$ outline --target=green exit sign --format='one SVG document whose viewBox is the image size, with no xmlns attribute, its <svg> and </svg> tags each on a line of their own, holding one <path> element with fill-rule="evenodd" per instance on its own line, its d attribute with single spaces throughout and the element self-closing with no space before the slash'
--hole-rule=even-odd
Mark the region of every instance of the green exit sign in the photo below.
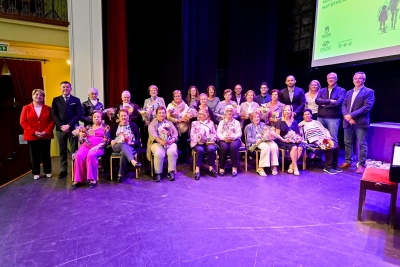
<svg viewBox="0 0 400 267">
<path fill-rule="evenodd" d="M 0 45 L 0 52 L 6 52 L 7 50 L 7 45 Z"/>
</svg>

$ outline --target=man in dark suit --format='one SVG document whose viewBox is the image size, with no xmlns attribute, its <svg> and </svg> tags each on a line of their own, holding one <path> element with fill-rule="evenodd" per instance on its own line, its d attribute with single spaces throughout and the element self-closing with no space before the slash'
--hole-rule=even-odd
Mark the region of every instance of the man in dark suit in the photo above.
<svg viewBox="0 0 400 267">
<path fill-rule="evenodd" d="M 353 78 L 354 89 L 348 91 L 342 106 L 342 111 L 344 118 L 343 124 L 344 132 L 345 154 L 345 161 L 339 168 L 347 168 L 351 166 L 351 158 L 353 150 L 353 133 L 355 133 L 359 146 L 359 156 L 357 169 L 356 173 L 361 174 L 364 172 L 366 159 L 368 150 L 367 143 L 367 133 L 370 122 L 370 112 L 373 106 L 375 99 L 373 90 L 364 86 L 366 75 L 362 72 L 356 72 Z"/>
<path fill-rule="evenodd" d="M 56 133 L 59 145 L 60 151 L 60 167 L 61 171 L 58 178 L 63 178 L 67 176 L 68 161 L 67 160 L 67 145 L 69 140 L 71 149 L 71 153 L 74 153 L 78 147 L 77 138 L 71 134 L 74 129 L 75 129 L 75 125 L 78 125 L 79 121 L 82 117 L 83 112 L 81 103 L 79 98 L 75 97 L 70 94 L 72 89 L 71 84 L 67 81 L 63 81 L 60 85 L 62 95 L 54 98 L 52 104 L 52 115 L 56 124 Z"/>
<path fill-rule="evenodd" d="M 254 100 L 257 103 L 261 106 L 263 104 L 265 104 L 271 101 L 271 97 L 268 93 L 269 88 L 266 82 L 262 82 L 261 84 L 260 91 L 261 94 L 256 96 Z"/>
<path fill-rule="evenodd" d="M 337 73 L 332 72 L 327 75 L 327 82 L 328 86 L 320 90 L 315 101 L 318 106 L 318 120 L 324 127 L 328 129 L 334 142 L 338 144 L 338 131 L 340 126 L 340 122 L 342 115 L 341 108 L 346 95 L 346 90 L 337 85 Z M 340 168 L 334 168 L 336 172 L 341 172 Z"/>
<path fill-rule="evenodd" d="M 303 89 L 298 87 L 295 87 L 296 81 L 294 76 L 292 75 L 287 76 L 287 77 L 285 82 L 287 86 L 287 88 L 285 88 L 280 91 L 280 95 L 279 99 L 283 104 L 288 105 L 292 105 L 294 113 L 295 119 L 298 122 L 302 121 L 303 112 L 305 107 L 305 94 Z"/>
<path fill-rule="evenodd" d="M 232 98 L 231 100 L 237 103 L 239 107 L 243 102 L 246 102 L 246 100 L 242 94 L 241 95 L 242 89 L 242 88 L 240 84 L 237 84 L 234 89 L 235 94 Z"/>
</svg>

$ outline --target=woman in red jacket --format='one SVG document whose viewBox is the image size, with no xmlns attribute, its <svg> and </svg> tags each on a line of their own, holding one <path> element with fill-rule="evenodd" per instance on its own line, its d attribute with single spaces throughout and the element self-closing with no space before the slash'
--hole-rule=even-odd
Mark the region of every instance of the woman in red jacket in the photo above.
<svg viewBox="0 0 400 267">
<path fill-rule="evenodd" d="M 20 123 L 24 131 L 24 140 L 28 141 L 32 167 L 32 172 L 35 180 L 40 179 L 40 155 L 42 158 L 44 172 L 48 178 L 52 176 L 52 168 L 50 154 L 50 148 L 51 140 L 53 137 L 53 130 L 55 123 L 51 114 L 51 108 L 43 103 L 45 95 L 44 91 L 40 89 L 33 89 L 32 96 L 33 102 L 23 107 L 20 118 Z"/>
</svg>

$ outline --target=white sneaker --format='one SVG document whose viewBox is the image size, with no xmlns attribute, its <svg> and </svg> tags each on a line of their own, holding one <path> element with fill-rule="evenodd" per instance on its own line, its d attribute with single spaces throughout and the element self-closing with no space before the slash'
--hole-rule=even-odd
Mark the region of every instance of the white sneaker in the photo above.
<svg viewBox="0 0 400 267">
<path fill-rule="evenodd" d="M 267 175 L 264 170 L 257 170 L 257 172 L 260 176 L 264 177 L 268 176 Z"/>
<path fill-rule="evenodd" d="M 278 173 L 277 169 L 276 168 L 272 170 L 272 175 L 277 175 Z"/>
<path fill-rule="evenodd" d="M 299 170 L 298 169 L 294 169 L 294 175 L 299 176 L 300 174 Z"/>
<path fill-rule="evenodd" d="M 36 180 L 40 179 L 40 175 L 35 175 L 32 177 Z"/>
<path fill-rule="evenodd" d="M 50 174 L 46 174 L 47 179 L 48 178 L 51 178 L 52 176 L 51 172 Z"/>
</svg>

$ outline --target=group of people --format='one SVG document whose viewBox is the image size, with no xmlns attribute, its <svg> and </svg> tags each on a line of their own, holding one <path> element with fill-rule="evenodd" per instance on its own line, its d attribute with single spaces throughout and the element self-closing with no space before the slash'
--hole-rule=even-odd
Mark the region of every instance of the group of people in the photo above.
<svg viewBox="0 0 400 267">
<path fill-rule="evenodd" d="M 242 95 L 242 86 L 237 84 L 233 91 L 229 89 L 224 90 L 222 102 L 216 95 L 216 89 L 211 84 L 203 94 L 194 86 L 190 87 L 185 101 L 180 90 L 173 91 L 173 101 L 166 106 L 164 99 L 158 96 L 158 87 L 152 84 L 148 89 L 151 98 L 146 99 L 142 108 L 131 102 L 129 90 L 121 94 L 122 103 L 115 108 L 104 108 L 98 99 L 98 91 L 94 88 L 89 89 L 88 100 L 81 104 L 79 99 L 71 95 L 72 85 L 66 81 L 60 84 L 61 95 L 53 99 L 52 108 L 43 104 L 45 93 L 40 89 L 33 90 L 32 95 L 33 102 L 23 107 L 20 122 L 24 130 L 24 139 L 28 141 L 34 179 L 40 179 L 40 156 L 42 157 L 44 173 L 49 177 L 53 176 L 50 157 L 50 141 L 53 137 L 53 129 L 56 125 L 56 135 L 60 149 L 60 178 L 67 177 L 67 143 L 70 142 L 70 150 L 74 155 L 74 179 L 73 188 L 77 188 L 88 180 L 91 188 L 97 185 L 98 157 L 107 155 L 107 146 L 112 152 L 121 154 L 118 182 L 122 181 L 127 164 L 139 169 L 142 165 L 135 158 L 138 147 L 142 145 L 140 133 L 148 135 L 147 146 L 147 158 L 154 162 L 154 181 L 161 182 L 164 158 L 168 159 L 168 179 L 174 182 L 177 162 L 186 160 L 190 149 L 195 152 L 195 170 L 194 179 L 199 181 L 203 155 L 207 153 L 208 173 L 213 177 L 225 175 L 225 166 L 229 156 L 232 166 L 232 177 L 237 176 L 240 148 L 244 146 L 251 152 L 259 149 L 260 155 L 257 173 L 262 176 L 267 176 L 266 169 L 270 167 L 272 175 L 277 175 L 278 157 L 279 148 L 289 152 L 291 163 L 287 171 L 296 175 L 300 175 L 297 162 L 303 152 L 305 144 L 313 144 L 325 150 L 325 172 L 335 174 L 351 166 L 351 159 L 353 152 L 353 134 L 355 133 L 360 148 L 357 174 L 364 171 L 367 152 L 367 130 L 369 126 L 369 115 L 374 103 L 374 91 L 364 86 L 366 75 L 362 72 L 356 72 L 353 78 L 354 88 L 347 92 L 337 84 L 337 74 L 329 73 L 327 77 L 327 87 L 321 89 L 320 83 L 316 80 L 311 81 L 308 92 L 296 86 L 296 78 L 290 74 L 285 81 L 287 87 L 281 90 L 273 89 L 270 93 L 266 82 L 261 83 L 259 96 L 252 89 Z M 338 133 L 342 117 L 345 142 L 345 162 L 338 166 Z M 218 153 L 220 166 L 217 171 L 215 162 Z M 79 127 L 79 120 L 85 125 Z"/>
</svg>

